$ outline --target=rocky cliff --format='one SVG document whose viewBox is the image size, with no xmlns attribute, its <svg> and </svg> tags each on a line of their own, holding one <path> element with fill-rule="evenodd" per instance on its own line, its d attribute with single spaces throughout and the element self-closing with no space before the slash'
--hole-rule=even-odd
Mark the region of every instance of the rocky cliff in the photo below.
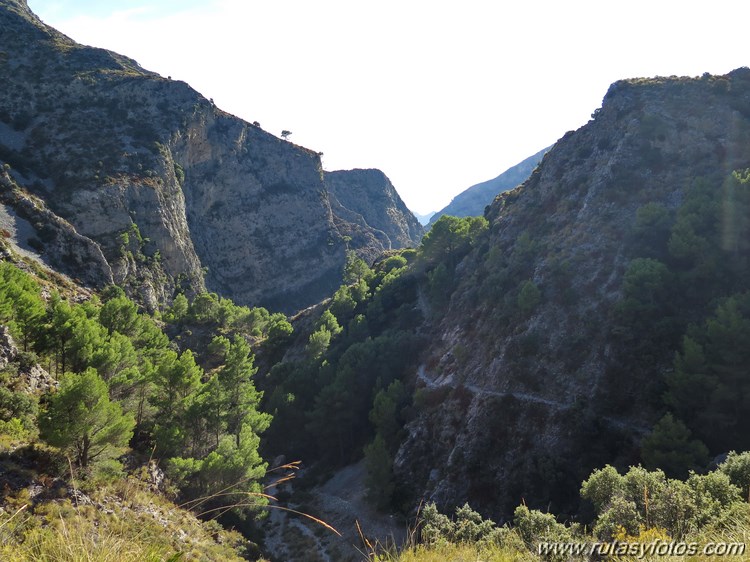
<svg viewBox="0 0 750 562">
<path fill-rule="evenodd" d="M 486 206 L 490 204 L 498 194 L 516 187 L 526 180 L 550 147 L 547 147 L 510 168 L 495 178 L 472 186 L 455 196 L 447 206 L 430 217 L 429 225 L 433 224 L 441 215 L 448 215 L 461 217 L 474 216 L 483 216 Z"/>
<path fill-rule="evenodd" d="M 77 234 L 97 245 L 106 260 L 90 264 L 90 276 L 103 282 L 111 278 L 151 307 L 170 298 L 177 285 L 190 291 L 213 290 L 240 303 L 291 311 L 322 299 L 339 283 L 345 255 L 345 235 L 352 239 L 350 246 L 371 258 L 390 243 L 367 226 L 349 221 L 345 214 L 362 215 L 362 209 L 333 213 L 318 154 L 280 139 L 221 110 L 186 84 L 144 70 L 134 61 L 109 51 L 81 46 L 38 20 L 23 0 L 0 0 L 0 77 L 4 86 L 0 94 L 0 162 L 9 164 L 12 177 L 22 189 L 42 199 L 50 212 L 70 225 Z M 394 228 L 398 231 L 404 218 L 398 215 Z M 387 224 L 378 223 L 377 230 L 389 229 Z"/>
<path fill-rule="evenodd" d="M 362 223 L 386 236 L 387 249 L 396 249 L 417 246 L 423 234 L 423 228 L 415 216 L 409 211 L 386 175 L 378 169 L 355 169 L 344 171 L 326 172 L 324 176 L 326 186 L 331 197 L 344 207 L 358 215 Z"/>
<path fill-rule="evenodd" d="M 395 471 L 402 484 L 446 505 L 469 502 L 501 518 L 521 502 L 566 513 L 575 504 L 578 484 L 594 466 L 639 462 L 639 441 L 662 413 L 663 374 L 670 371 L 679 341 L 663 342 L 648 354 L 635 353 L 656 333 L 646 322 L 642 332 L 624 336 L 622 308 L 624 277 L 646 230 L 666 246 L 670 225 L 697 178 L 714 187 L 713 197 L 722 198 L 721 187 L 732 170 L 750 168 L 750 69 L 739 69 L 726 76 L 630 80 L 614 83 L 590 123 L 564 136 L 546 155 L 531 177 L 516 189 L 498 196 L 486 212 L 490 225 L 488 238 L 456 267 L 454 288 L 446 311 L 434 312 L 434 336 L 416 376 L 421 409 L 395 459 Z M 670 312 L 658 311 L 658 322 L 701 317 L 696 307 L 687 315 L 675 310 L 688 306 L 685 300 Z M 666 226 L 646 222 L 643 210 L 658 210 Z M 651 307 L 659 307 L 652 284 L 640 289 Z M 734 227 L 725 220 L 716 229 L 728 236 Z M 717 204 L 728 218 L 728 200 Z M 680 261 L 672 248 L 670 260 L 680 267 Z M 642 280 L 630 276 L 631 289 Z M 749 289 L 746 279 L 735 290 Z"/>
</svg>

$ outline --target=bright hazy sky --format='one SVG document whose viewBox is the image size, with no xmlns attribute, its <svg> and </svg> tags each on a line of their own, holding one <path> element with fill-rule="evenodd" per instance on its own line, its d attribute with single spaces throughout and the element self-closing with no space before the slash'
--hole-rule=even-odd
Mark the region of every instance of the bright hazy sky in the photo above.
<svg viewBox="0 0 750 562">
<path fill-rule="evenodd" d="M 750 47 L 747 39 L 750 3 L 745 0 L 681 1 L 481 0 L 135 0 L 28 0 L 30 6 L 44 21 L 82 43 L 107 48 L 136 59 L 144 68 L 185 81 L 222 108 L 277 135 L 284 129 L 292 131 L 293 142 L 324 153 L 323 163 L 326 170 L 375 167 L 386 172 L 411 210 L 424 213 L 442 208 L 458 193 L 471 185 L 491 178 L 587 122 L 614 80 L 636 76 L 723 74 L 737 67 L 750 65 Z"/>
</svg>

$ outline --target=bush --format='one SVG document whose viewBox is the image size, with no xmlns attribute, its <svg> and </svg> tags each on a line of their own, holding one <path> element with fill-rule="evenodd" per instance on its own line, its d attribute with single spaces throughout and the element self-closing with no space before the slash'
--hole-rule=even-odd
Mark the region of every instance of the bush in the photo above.
<svg viewBox="0 0 750 562">
<path fill-rule="evenodd" d="M 582 485 L 581 496 L 590 501 L 599 514 L 594 527 L 595 533 L 600 539 L 607 540 L 613 539 L 621 526 L 628 535 L 636 535 L 642 531 L 642 526 L 646 529 L 658 528 L 675 538 L 680 538 L 717 520 L 723 512 L 740 501 L 740 491 L 725 473 L 715 472 L 704 475 L 691 474 L 686 482 L 666 478 L 662 470 L 648 471 L 641 467 L 631 467 L 625 475 L 621 475 L 610 465 L 603 469 L 595 471 Z"/>
<path fill-rule="evenodd" d="M 514 525 L 521 538 L 524 542 L 532 551 L 536 552 L 540 543 L 547 542 L 570 542 L 572 537 L 570 530 L 562 524 L 557 522 L 556 518 L 551 513 L 544 513 L 537 510 L 530 510 L 524 505 L 515 508 L 514 517 Z"/>
<path fill-rule="evenodd" d="M 738 453 L 732 450 L 728 455 L 724 462 L 720 464 L 718 470 L 727 475 L 733 485 L 739 488 L 742 499 L 750 502 L 750 452 Z"/>
<path fill-rule="evenodd" d="M 472 510 L 468 504 L 457 508 L 455 519 L 452 520 L 445 515 L 440 513 L 434 503 L 428 503 L 422 511 L 420 519 L 422 540 L 428 545 L 463 544 L 477 545 L 481 548 L 491 546 L 512 548 L 516 550 L 524 550 L 524 543 L 515 531 L 507 527 L 498 527 L 493 521 L 482 518 L 480 514 Z"/>
</svg>

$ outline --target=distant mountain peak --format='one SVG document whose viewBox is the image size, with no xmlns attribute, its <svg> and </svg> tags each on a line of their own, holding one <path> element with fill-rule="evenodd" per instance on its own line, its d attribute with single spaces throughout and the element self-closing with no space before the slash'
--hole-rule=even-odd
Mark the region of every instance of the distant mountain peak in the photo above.
<svg viewBox="0 0 750 562">
<path fill-rule="evenodd" d="M 544 155 L 551 147 L 547 147 L 510 168 L 495 178 L 472 186 L 455 196 L 445 208 L 433 214 L 429 221 L 430 226 L 443 215 L 451 215 L 461 217 L 483 215 L 486 206 L 490 205 L 496 196 L 504 191 L 512 189 L 527 179 L 533 170 L 539 163 Z"/>
</svg>

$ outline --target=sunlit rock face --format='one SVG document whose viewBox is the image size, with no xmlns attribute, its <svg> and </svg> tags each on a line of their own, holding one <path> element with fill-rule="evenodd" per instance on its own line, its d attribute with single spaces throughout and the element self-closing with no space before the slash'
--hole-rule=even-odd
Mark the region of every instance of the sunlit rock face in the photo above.
<svg viewBox="0 0 750 562">
<path fill-rule="evenodd" d="M 346 246 L 373 260 L 379 251 L 418 240 L 420 231 L 401 224 L 412 220 L 399 211 L 361 208 L 351 211 L 340 200 L 331 205 L 318 154 L 280 139 L 251 124 L 226 113 L 185 84 L 142 69 L 135 61 L 105 50 L 82 46 L 41 22 L 22 1 L 1 0 L 0 75 L 0 160 L 10 165 L 13 178 L 24 191 L 39 197 L 53 214 L 65 220 L 77 233 L 99 246 L 105 260 L 100 278 L 124 285 L 132 295 L 151 307 L 169 300 L 177 287 L 192 292 L 210 289 L 243 304 L 260 305 L 290 312 L 328 296 L 340 284 Z M 383 203 L 401 202 L 387 179 L 361 195 L 363 204 L 377 204 L 377 189 L 384 189 Z M 375 226 L 358 220 L 358 216 L 383 215 Z"/>
<path fill-rule="evenodd" d="M 329 196 L 358 217 L 351 219 L 386 235 L 384 242 L 389 248 L 396 249 L 418 246 L 424 229 L 417 219 L 407 208 L 389 179 L 382 171 L 375 169 L 356 169 L 342 171 L 326 172 L 324 177 Z"/>
<path fill-rule="evenodd" d="M 662 414 L 663 374 L 672 368 L 677 342 L 649 356 L 634 357 L 631 351 L 639 336 L 624 336 L 618 326 L 617 306 L 623 295 L 623 275 L 635 254 L 637 210 L 654 202 L 673 216 L 698 178 L 716 187 L 717 197 L 731 171 L 750 168 L 750 69 L 739 69 L 726 76 L 630 80 L 614 83 L 588 125 L 565 135 L 544 157 L 538 168 L 522 186 L 497 197 L 485 214 L 491 226 L 487 242 L 471 252 L 456 268 L 456 286 L 445 314 L 439 316 L 418 377 L 421 408 L 395 460 L 395 471 L 404 488 L 448 506 L 466 502 L 498 517 L 506 517 L 522 502 L 560 514 L 574 511 L 580 482 L 595 468 L 607 463 L 624 465 L 640 463 L 639 441 Z"/>
</svg>

